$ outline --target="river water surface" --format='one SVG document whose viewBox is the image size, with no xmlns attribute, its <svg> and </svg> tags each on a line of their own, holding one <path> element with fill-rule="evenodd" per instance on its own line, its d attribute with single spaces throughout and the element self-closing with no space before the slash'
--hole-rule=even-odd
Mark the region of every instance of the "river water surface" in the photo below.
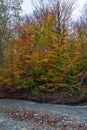
<svg viewBox="0 0 87 130">
<path fill-rule="evenodd" d="M 43 112 L 47 113 L 50 112 L 60 115 L 68 117 L 73 119 L 77 119 L 78 120 L 87 122 L 87 107 L 86 105 L 82 106 L 76 106 L 62 105 L 54 104 L 42 103 L 38 103 L 25 100 L 21 100 L 5 99 L 0 99 L 0 107 L 7 108 L 17 108 L 24 109 L 33 110 L 39 112 Z M 20 130 L 25 130 L 24 128 L 22 129 L 22 125 L 24 123 L 20 124 L 22 123 L 20 121 L 17 125 L 17 122 L 12 120 L 12 119 L 9 118 L 9 119 L 3 115 L 1 113 L 0 116 L 0 130 Z M 19 129 L 20 125 L 21 124 L 21 128 Z M 28 128 L 29 130 L 29 125 Z M 24 127 L 24 124 L 23 126 Z"/>
</svg>

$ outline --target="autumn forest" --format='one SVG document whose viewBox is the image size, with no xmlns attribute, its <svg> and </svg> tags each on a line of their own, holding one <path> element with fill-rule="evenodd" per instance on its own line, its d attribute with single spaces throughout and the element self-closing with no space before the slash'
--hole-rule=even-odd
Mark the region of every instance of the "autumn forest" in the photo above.
<svg viewBox="0 0 87 130">
<path fill-rule="evenodd" d="M 20 15 L 22 0 L 8 0 L 8 2 L 1 0 L 0 3 L 0 98 L 9 98 L 28 99 L 42 102 L 63 103 L 69 104 L 72 103 L 87 103 L 87 76 L 86 78 L 87 70 L 87 4 L 85 4 L 82 15 L 78 20 L 74 22 L 72 16 L 75 6 L 75 2 L 68 0 L 55 0 L 55 3 L 50 0 L 47 4 L 43 0 L 39 0 L 33 4 L 35 9 L 32 15 L 26 15 L 22 16 Z M 84 74 L 85 75 L 84 82 L 83 80 Z"/>
</svg>

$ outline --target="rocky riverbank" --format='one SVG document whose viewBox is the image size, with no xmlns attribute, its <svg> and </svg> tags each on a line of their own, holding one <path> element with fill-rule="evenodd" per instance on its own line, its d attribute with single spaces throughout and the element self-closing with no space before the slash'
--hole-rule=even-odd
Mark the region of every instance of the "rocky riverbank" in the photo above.
<svg viewBox="0 0 87 130">
<path fill-rule="evenodd" d="M 25 89 L 16 90 L 14 89 L 8 88 L 4 86 L 5 87 L 0 87 L 0 98 L 5 99 L 24 99 L 33 101 L 43 103 L 50 103 L 61 104 L 76 105 L 83 104 L 87 104 L 87 94 L 83 93 L 85 94 L 83 94 L 75 90 L 74 92 L 68 89 L 60 90 L 61 91 L 54 93 L 56 92 L 46 92 L 41 95 L 37 95 L 37 96 L 30 94 L 29 90 Z"/>
<path fill-rule="evenodd" d="M 23 126 L 17 129 L 18 130 L 87 130 L 87 122 L 82 122 L 78 120 L 73 120 L 72 118 L 68 118 L 57 114 L 58 115 L 51 113 L 38 112 L 34 111 L 25 109 L 14 109 L 0 108 L 0 113 L 9 118 L 15 121 L 21 125 L 20 123 L 21 122 Z"/>
<path fill-rule="evenodd" d="M 62 105 L 52 104 L 44 103 L 40 103 L 32 102 L 24 100 L 20 100 L 4 99 L 0 99 L 0 130 L 87 130 L 87 106 L 76 106 Z"/>
</svg>

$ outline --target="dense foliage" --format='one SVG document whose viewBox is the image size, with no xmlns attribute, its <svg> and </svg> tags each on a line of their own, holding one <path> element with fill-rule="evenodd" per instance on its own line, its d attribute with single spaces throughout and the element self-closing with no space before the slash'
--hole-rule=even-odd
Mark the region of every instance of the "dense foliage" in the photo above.
<svg viewBox="0 0 87 130">
<path fill-rule="evenodd" d="M 66 96 L 82 94 L 87 93 L 87 87 L 84 87 L 80 85 L 82 77 L 87 70 L 87 41 L 84 29 L 80 25 L 76 26 L 75 30 L 73 30 L 74 33 L 70 34 L 70 27 L 69 29 L 66 23 L 68 23 L 69 24 L 66 17 L 63 17 L 62 22 L 62 24 L 59 20 L 58 22 L 59 14 L 57 14 L 58 16 L 54 15 L 58 12 L 56 12 L 56 8 L 51 8 L 53 9 L 46 8 L 43 13 L 41 9 L 39 12 L 34 13 L 33 17 L 28 17 L 26 16 L 24 23 L 18 23 L 14 26 L 15 32 L 15 37 L 11 38 L 9 42 L 4 49 L 4 51 L 0 66 L 0 86 L 4 87 L 5 86 L 8 88 L 18 90 L 28 90 L 27 92 L 32 95 L 35 96 L 44 97 L 48 95 L 54 96 L 59 94 L 61 92 L 69 92 Z M 7 35 L 4 32 L 3 36 Z M 58 7 L 58 3 L 56 7 L 59 8 Z M 8 36 L 8 31 L 7 34 Z M 1 32 L 0 35 L 1 37 Z"/>
</svg>

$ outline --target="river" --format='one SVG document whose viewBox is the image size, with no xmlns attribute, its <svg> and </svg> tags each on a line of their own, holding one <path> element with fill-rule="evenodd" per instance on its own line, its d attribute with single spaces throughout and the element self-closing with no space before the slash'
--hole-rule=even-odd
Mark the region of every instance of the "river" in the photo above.
<svg viewBox="0 0 87 130">
<path fill-rule="evenodd" d="M 0 107 L 7 108 L 17 108 L 31 110 L 39 112 L 43 112 L 47 113 L 50 112 L 60 115 L 68 117 L 74 119 L 87 122 L 87 107 L 86 105 L 82 106 L 78 105 L 80 106 L 75 106 L 63 105 L 55 104 L 41 103 L 33 102 L 26 100 L 21 100 L 5 99 L 0 99 Z M 22 125 L 20 121 L 17 125 L 17 122 L 12 120 L 12 119 L 9 118 L 9 119 L 3 115 L 1 113 L 0 116 L 0 130 L 22 130 L 22 127 L 21 129 L 16 129 L 20 127 L 19 123 L 20 124 Z M 24 127 L 24 125 L 22 126 Z M 24 130 L 26 129 L 23 129 Z"/>
</svg>

